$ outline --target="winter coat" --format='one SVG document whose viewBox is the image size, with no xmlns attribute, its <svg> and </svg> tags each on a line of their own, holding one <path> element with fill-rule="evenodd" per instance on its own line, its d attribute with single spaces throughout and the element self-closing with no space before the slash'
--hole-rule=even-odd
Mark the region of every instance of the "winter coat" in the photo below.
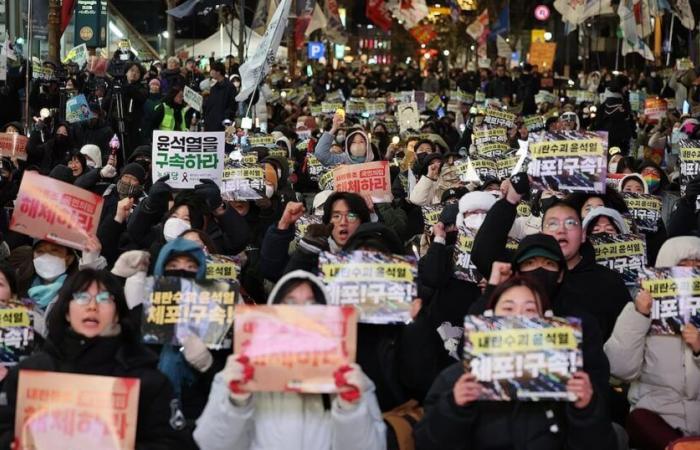
<svg viewBox="0 0 700 450">
<path fill-rule="evenodd" d="M 611 373 L 618 378 L 631 382 L 628 397 L 632 410 L 641 408 L 649 410 L 661 416 L 671 427 L 682 430 L 685 435 L 700 435 L 700 355 L 694 355 L 692 350 L 679 336 L 663 335 L 648 335 L 652 318 L 640 314 L 633 303 L 628 303 L 617 320 L 612 336 L 605 344 L 605 350 L 611 365 Z"/>
<path fill-rule="evenodd" d="M 495 77 L 488 83 L 486 91 L 486 97 L 489 98 L 501 99 L 505 97 L 513 97 L 513 84 L 512 80 L 509 76 L 505 75 L 501 77 Z"/>
<path fill-rule="evenodd" d="M 202 111 L 205 120 L 204 131 L 224 131 L 224 127 L 221 123 L 226 119 L 233 120 L 237 106 L 235 98 L 236 94 L 236 89 L 228 80 L 224 79 L 213 85 L 203 104 Z"/>
<path fill-rule="evenodd" d="M 564 448 L 572 450 L 596 449 L 615 450 L 617 445 L 615 435 L 603 403 L 595 391 L 590 404 L 584 409 L 577 409 L 569 402 L 504 402 L 478 401 L 463 407 L 455 405 L 452 387 L 464 372 L 463 364 L 459 362 L 444 370 L 434 382 L 424 404 L 425 415 L 414 430 L 417 450 L 447 450 L 516 449 L 559 450 Z"/>
<path fill-rule="evenodd" d="M 594 130 L 608 131 L 608 137 L 609 147 L 618 146 L 624 155 L 629 154 L 630 148 L 630 139 L 634 136 L 635 124 L 630 112 L 629 106 L 621 96 L 623 95 L 606 91 L 605 96 L 605 100 L 598 108 L 599 113 L 594 124 Z"/>
<path fill-rule="evenodd" d="M 355 134 L 360 134 L 365 138 L 366 144 L 366 156 L 362 163 L 373 161 L 374 157 L 368 137 L 363 131 L 358 129 L 352 131 L 348 130 L 345 141 L 344 148 L 344 152 L 336 154 L 330 152 L 330 149 L 335 139 L 334 135 L 328 132 L 323 133 L 318 142 L 314 150 L 314 156 L 325 166 L 334 166 L 340 164 L 352 164 L 357 163 L 352 160 L 349 147 L 351 141 Z"/>
<path fill-rule="evenodd" d="M 14 436 L 14 427 L 19 376 L 19 370 L 34 370 L 119 377 L 132 377 L 140 380 L 136 442 L 136 450 L 166 450 L 179 447 L 178 433 L 172 428 L 171 423 L 175 417 L 172 408 L 174 398 L 172 389 L 167 379 L 156 369 L 157 357 L 140 344 L 131 343 L 121 336 L 111 337 L 100 337 L 88 339 L 69 331 L 63 341 L 59 345 L 47 340 L 42 350 L 22 361 L 9 372 L 4 382 L 2 394 L 3 401 L 0 406 L 0 448 L 9 449 Z"/>
</svg>

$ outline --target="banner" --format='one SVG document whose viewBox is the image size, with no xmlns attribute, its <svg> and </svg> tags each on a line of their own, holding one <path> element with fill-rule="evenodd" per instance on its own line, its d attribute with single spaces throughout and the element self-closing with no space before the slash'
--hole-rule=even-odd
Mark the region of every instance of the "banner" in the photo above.
<svg viewBox="0 0 700 450">
<path fill-rule="evenodd" d="M 154 130 L 152 144 L 153 151 L 152 179 L 156 180 L 166 175 L 171 175 L 167 182 L 172 188 L 183 189 L 193 188 L 204 179 L 209 179 L 221 186 L 224 166 L 225 154 L 225 132 L 183 132 Z"/>
<path fill-rule="evenodd" d="M 478 230 L 466 227 L 465 225 L 458 228 L 457 242 L 453 253 L 454 265 L 454 277 L 460 280 L 473 283 L 478 283 L 483 277 L 478 271 L 471 259 L 471 252 L 474 244 L 474 240 Z M 510 251 L 517 250 L 519 242 L 509 237 L 506 244 L 506 249 Z"/>
<path fill-rule="evenodd" d="M 507 143 L 507 130 L 503 128 L 476 127 L 473 132 L 472 136 L 472 140 L 478 151 L 486 144 L 499 143 Z"/>
<path fill-rule="evenodd" d="M 524 117 L 523 121 L 525 126 L 529 133 L 534 133 L 542 131 L 545 129 L 545 124 L 546 122 L 543 116 L 539 115 L 532 115 Z"/>
<path fill-rule="evenodd" d="M 647 265 L 646 254 L 646 241 L 644 235 L 626 234 L 613 235 L 605 233 L 588 235 L 588 240 L 592 244 L 595 251 L 595 259 L 598 264 L 605 266 L 621 274 L 622 278 L 626 285 L 631 286 L 635 286 L 639 277 L 639 271 Z"/>
<path fill-rule="evenodd" d="M 28 170 L 24 173 L 10 223 L 10 229 L 37 239 L 47 240 L 62 245 L 82 251 L 88 238 L 96 235 L 103 204 L 103 197 L 72 185 Z"/>
<path fill-rule="evenodd" d="M 644 101 L 644 115 L 646 116 L 648 123 L 653 124 L 665 118 L 667 111 L 668 107 L 667 100 L 656 97 L 651 98 L 646 98 Z"/>
<path fill-rule="evenodd" d="M 66 101 L 66 110 L 65 114 L 67 122 L 74 123 L 86 121 L 97 117 L 95 113 L 91 110 L 84 94 L 80 94 L 71 98 Z"/>
<path fill-rule="evenodd" d="M 490 125 L 493 127 L 498 127 L 507 129 L 515 127 L 515 123 L 516 115 L 511 113 L 491 108 L 487 108 L 484 114 L 484 124 Z"/>
<path fill-rule="evenodd" d="M 700 141 L 694 140 L 681 140 L 679 144 L 680 150 L 680 164 L 681 185 L 682 195 L 685 195 L 685 186 L 692 180 L 700 175 Z"/>
<path fill-rule="evenodd" d="M 105 47 L 107 35 L 107 27 L 108 23 L 107 12 L 108 0 L 75 0 L 74 35 L 75 45 L 86 44 L 87 47 Z M 38 15 L 35 9 L 33 16 Z"/>
<path fill-rule="evenodd" d="M 661 218 L 662 203 L 661 198 L 650 194 L 643 194 L 622 192 L 622 195 L 628 208 L 636 223 L 639 230 L 642 231 L 655 233 L 658 229 L 658 224 Z"/>
<path fill-rule="evenodd" d="M 554 61 L 556 54 L 557 44 L 549 42 L 531 42 L 528 57 L 528 61 L 531 65 L 536 66 L 540 71 L 545 70 L 549 70 L 553 68 Z"/>
<path fill-rule="evenodd" d="M 317 305 L 243 305 L 236 305 L 236 317 L 234 333 L 234 353 L 248 357 L 254 369 L 253 378 L 244 384 L 247 391 L 257 392 L 337 393 L 334 374 L 339 368 L 355 361 L 357 337 L 357 310 L 352 307 Z"/>
<path fill-rule="evenodd" d="M 584 22 L 589 18 L 598 15 L 605 15 L 614 13 L 610 0 L 588 0 L 584 1 L 578 0 L 555 0 L 553 6 L 562 16 L 562 22 L 568 22 L 576 27 Z"/>
<path fill-rule="evenodd" d="M 241 270 L 241 260 L 237 257 L 231 257 L 226 255 L 214 254 L 208 255 L 206 266 L 206 280 L 236 280 Z"/>
<path fill-rule="evenodd" d="M 464 327 L 464 346 L 463 357 L 466 370 L 474 375 L 483 387 L 479 400 L 512 401 L 574 401 L 567 391 L 566 384 L 573 374 L 583 368 L 583 360 L 581 347 L 582 333 L 580 320 L 573 318 L 542 318 L 466 316 Z"/>
<path fill-rule="evenodd" d="M 333 169 L 333 185 L 335 190 L 341 192 L 352 192 L 360 194 L 370 194 L 374 203 L 388 203 L 393 200 L 393 196 L 391 192 L 390 167 L 388 161 L 376 161 L 372 162 L 359 164 L 342 165 Z"/>
<path fill-rule="evenodd" d="M 254 54 L 250 57 L 240 66 L 239 71 L 241 78 L 241 89 L 236 97 L 236 101 L 243 101 L 249 98 L 254 92 L 259 84 L 267 74 L 275 58 L 288 21 L 288 16 L 291 4 L 291 0 L 282 0 L 278 6 L 263 36 L 256 49 Z"/>
<path fill-rule="evenodd" d="M 27 153 L 26 148 L 29 140 L 27 137 L 17 133 L 0 133 L 0 156 L 4 156 L 21 160 L 26 161 L 27 157 Z"/>
<path fill-rule="evenodd" d="M 29 356 L 32 352 L 34 345 L 34 332 L 31 302 L 25 303 L 15 300 L 10 301 L 0 303 L 0 363 L 4 366 L 11 366 L 16 364 L 23 358 Z"/>
<path fill-rule="evenodd" d="M 544 133 L 540 142 L 530 142 L 528 149 L 531 159 L 528 164 L 527 174 L 532 178 L 532 184 L 535 189 L 552 189 L 567 193 L 572 192 L 604 193 L 606 188 L 607 160 L 604 148 L 601 139 L 574 139 L 575 135 L 570 135 L 572 139 L 561 140 L 562 136 Z"/>
<path fill-rule="evenodd" d="M 118 450 L 127 450 L 135 448 L 140 382 L 138 378 L 123 378 L 28 370 L 20 370 L 19 375 L 14 431 L 18 449 L 53 450 L 91 449 Z"/>
<path fill-rule="evenodd" d="M 234 306 L 237 300 L 239 288 L 237 282 L 229 280 L 195 280 L 176 277 L 161 277 L 156 279 L 149 277 L 146 281 L 145 290 L 147 294 L 143 310 L 143 339 L 146 344 L 168 344 L 177 345 L 190 334 L 196 334 L 210 349 L 221 349 L 233 322 Z"/>
<path fill-rule="evenodd" d="M 640 286 L 651 294 L 653 301 L 651 315 L 652 321 L 649 334 L 673 334 L 680 335 L 684 324 L 691 323 L 700 329 L 700 318 L 699 314 L 700 306 L 700 269 L 689 267 L 674 267 L 662 269 L 645 268 L 639 272 L 639 280 Z"/>
<path fill-rule="evenodd" d="M 417 264 L 415 258 L 383 254 L 375 252 L 357 250 L 349 253 L 335 254 L 323 251 L 319 256 L 319 269 L 330 296 L 329 303 L 336 305 L 356 305 L 360 313 L 360 322 L 376 324 L 405 323 L 411 320 L 410 312 L 411 304 L 417 293 Z"/>
<path fill-rule="evenodd" d="M 203 98 L 201 94 L 198 93 L 194 90 L 188 86 L 185 86 L 183 94 L 184 94 L 184 102 L 191 107 L 197 111 L 201 113 L 202 111 Z"/>
<path fill-rule="evenodd" d="M 366 17 L 385 32 L 390 31 L 392 24 L 392 14 L 386 1 L 384 0 L 367 0 L 365 13 Z"/>
<path fill-rule="evenodd" d="M 262 199 L 265 189 L 263 168 L 259 166 L 244 166 L 240 167 L 235 167 L 224 169 L 221 191 L 223 199 L 229 201 L 245 201 Z"/>
</svg>

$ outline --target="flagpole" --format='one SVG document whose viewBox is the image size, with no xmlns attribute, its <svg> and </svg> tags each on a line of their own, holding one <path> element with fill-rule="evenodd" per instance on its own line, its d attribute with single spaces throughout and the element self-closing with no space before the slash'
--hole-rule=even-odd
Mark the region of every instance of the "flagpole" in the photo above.
<svg viewBox="0 0 700 450">
<path fill-rule="evenodd" d="M 27 0 L 28 5 L 27 10 L 27 55 L 25 79 L 25 131 L 26 135 L 30 135 L 30 125 L 31 121 L 29 104 L 31 71 L 32 67 L 32 50 L 33 40 L 32 36 L 33 32 L 32 13 L 32 0 Z"/>
<path fill-rule="evenodd" d="M 671 23 L 670 27 L 668 43 L 667 52 L 666 62 L 666 66 L 670 65 L 672 39 L 674 27 L 675 19 L 675 14 L 672 13 Z"/>
</svg>

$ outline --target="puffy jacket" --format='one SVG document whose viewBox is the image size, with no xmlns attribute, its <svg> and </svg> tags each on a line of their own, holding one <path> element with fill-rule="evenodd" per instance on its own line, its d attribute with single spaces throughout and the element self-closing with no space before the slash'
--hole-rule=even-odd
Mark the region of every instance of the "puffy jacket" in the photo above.
<svg viewBox="0 0 700 450">
<path fill-rule="evenodd" d="M 632 410 L 640 408 L 647 409 L 660 415 L 670 426 L 682 430 L 685 435 L 700 435 L 700 356 L 695 356 L 689 346 L 678 336 L 648 335 L 652 319 L 637 312 L 633 303 L 628 303 L 617 320 L 612 336 L 606 343 L 604 348 L 610 362 L 612 375 L 631 383 L 628 396 Z"/>
<path fill-rule="evenodd" d="M 328 132 L 323 133 L 314 150 L 314 154 L 319 161 L 325 166 L 334 166 L 340 164 L 352 164 L 357 163 L 352 160 L 349 147 L 355 134 L 360 134 L 365 138 L 366 144 L 366 154 L 365 158 L 361 163 L 373 161 L 374 157 L 368 137 L 362 130 L 349 130 L 345 140 L 344 149 L 343 153 L 334 154 L 329 151 L 334 141 L 334 135 Z"/>
</svg>

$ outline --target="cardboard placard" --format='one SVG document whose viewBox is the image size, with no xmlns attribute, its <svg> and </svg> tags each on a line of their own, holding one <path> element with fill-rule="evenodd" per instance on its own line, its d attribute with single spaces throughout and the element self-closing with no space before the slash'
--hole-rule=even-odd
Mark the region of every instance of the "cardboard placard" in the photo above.
<svg viewBox="0 0 700 450">
<path fill-rule="evenodd" d="M 10 229 L 37 239 L 46 240 L 83 251 L 87 238 L 96 235 L 103 204 L 103 197 L 91 192 L 32 171 L 24 172 L 15 208 L 10 223 Z"/>
<path fill-rule="evenodd" d="M 352 192 L 360 194 L 370 194 L 374 203 L 387 203 L 393 201 L 393 196 L 391 192 L 390 167 L 388 161 L 377 161 L 366 163 L 337 166 L 333 171 L 333 185 L 335 190 L 341 192 Z"/>
<path fill-rule="evenodd" d="M 483 277 L 478 271 L 471 258 L 471 253 L 478 230 L 463 226 L 458 227 L 457 242 L 453 253 L 454 265 L 454 277 L 460 280 L 474 283 L 478 283 Z M 518 241 L 509 237 L 506 244 L 506 248 L 511 251 L 516 251 L 519 244 Z"/>
<path fill-rule="evenodd" d="M 645 99 L 644 104 L 644 115 L 646 116 L 648 123 L 656 123 L 665 117 L 668 109 L 668 105 L 665 99 L 656 97 Z"/>
<path fill-rule="evenodd" d="M 122 378 L 27 370 L 21 370 L 19 374 L 15 423 L 15 437 L 19 440 L 17 449 L 54 450 L 92 449 L 123 450 L 135 449 L 135 445 L 140 387 L 140 380 L 135 378 Z"/>
<path fill-rule="evenodd" d="M 95 113 L 90 109 L 85 95 L 79 94 L 66 101 L 66 121 L 70 123 L 76 123 L 86 121 L 97 117 Z"/>
<path fill-rule="evenodd" d="M 0 155 L 12 158 L 15 158 L 26 161 L 27 157 L 27 152 L 26 148 L 28 143 L 28 139 L 27 137 L 17 133 L 0 133 Z"/>
<path fill-rule="evenodd" d="M 649 194 L 643 194 L 623 192 L 622 195 L 628 208 L 636 223 L 639 230 L 653 233 L 658 230 L 658 224 L 661 217 L 662 202 L 660 197 Z"/>
<path fill-rule="evenodd" d="M 466 316 L 464 326 L 464 346 L 463 357 L 466 370 L 474 374 L 483 387 L 479 400 L 506 401 L 530 401 L 547 400 L 574 401 L 575 397 L 568 394 L 566 386 L 569 378 L 577 371 L 583 369 L 583 360 L 581 347 L 582 339 L 581 320 L 573 318 L 543 318 Z"/>
<path fill-rule="evenodd" d="M 438 222 L 443 209 L 443 205 L 427 205 L 421 207 L 424 223 L 424 231 L 428 233 L 437 222 Z"/>
<path fill-rule="evenodd" d="M 245 201 L 262 199 L 265 189 L 263 168 L 259 166 L 243 166 L 224 169 L 221 191 L 223 200 L 238 201 Z"/>
<path fill-rule="evenodd" d="M 184 102 L 191 107 L 197 111 L 202 112 L 203 96 L 188 86 L 185 86 L 183 94 L 184 94 Z"/>
<path fill-rule="evenodd" d="M 652 321 L 649 334 L 659 335 L 670 334 L 680 335 L 684 325 L 690 323 L 696 327 L 700 328 L 700 269 L 692 267 L 673 267 L 661 269 L 645 268 L 639 272 L 639 285 L 651 294 L 653 301 L 651 315 Z"/>
<path fill-rule="evenodd" d="M 416 281 L 417 277 L 417 264 L 415 258 L 383 254 L 375 252 L 357 250 L 349 253 L 333 254 L 329 252 L 322 252 L 319 256 L 319 270 L 329 293 L 329 303 L 336 305 L 356 305 L 360 312 L 360 322 L 378 324 L 405 323 L 410 320 L 410 305 L 417 293 Z"/>
<path fill-rule="evenodd" d="M 146 281 L 146 299 L 143 310 L 143 330 L 144 342 L 151 344 L 178 344 L 191 333 L 197 335 L 210 349 L 221 349 L 225 338 L 233 323 L 234 305 L 237 300 L 239 288 L 235 280 L 195 280 L 176 277 L 163 277 L 157 278 L 149 277 Z"/>
<path fill-rule="evenodd" d="M 595 258 L 597 263 L 617 272 L 621 275 L 626 285 L 631 286 L 636 286 L 639 275 L 639 271 L 646 266 L 647 262 L 646 255 L 646 241 L 644 235 L 626 234 L 613 235 L 605 233 L 588 235 L 588 240 L 593 246 L 595 253 Z"/>
<path fill-rule="evenodd" d="M 528 56 L 528 62 L 539 69 L 539 71 L 548 70 L 553 68 L 554 61 L 556 53 L 557 45 L 556 43 L 542 42 L 531 42 L 530 49 Z"/>
<path fill-rule="evenodd" d="M 221 186 L 225 156 L 225 132 L 187 132 L 165 131 L 155 130 L 153 134 L 152 149 L 152 179 L 156 180 L 166 175 L 171 175 L 167 182 L 171 187 L 179 189 L 193 188 L 204 179 L 209 179 Z"/>
<path fill-rule="evenodd" d="M 516 115 L 508 112 L 492 108 L 487 108 L 484 113 L 484 123 L 494 128 L 500 128 L 509 129 L 515 127 L 515 123 Z"/>
<path fill-rule="evenodd" d="M 30 355 L 34 346 L 34 336 L 33 319 L 29 302 L 24 303 L 16 300 L 0 303 L 0 363 L 4 366 L 11 366 L 17 364 L 20 359 Z"/>
<path fill-rule="evenodd" d="M 339 368 L 355 361 L 357 333 L 357 311 L 352 307 L 317 305 L 236 305 L 236 317 L 234 333 L 234 353 L 248 357 L 254 369 L 253 378 L 245 383 L 245 389 L 254 392 L 266 392 L 337 393 L 334 374 Z"/>
<path fill-rule="evenodd" d="M 224 255 L 214 254 L 208 255 L 206 266 L 206 280 L 236 280 L 241 270 L 240 260 L 236 257 L 232 257 Z"/>
</svg>

